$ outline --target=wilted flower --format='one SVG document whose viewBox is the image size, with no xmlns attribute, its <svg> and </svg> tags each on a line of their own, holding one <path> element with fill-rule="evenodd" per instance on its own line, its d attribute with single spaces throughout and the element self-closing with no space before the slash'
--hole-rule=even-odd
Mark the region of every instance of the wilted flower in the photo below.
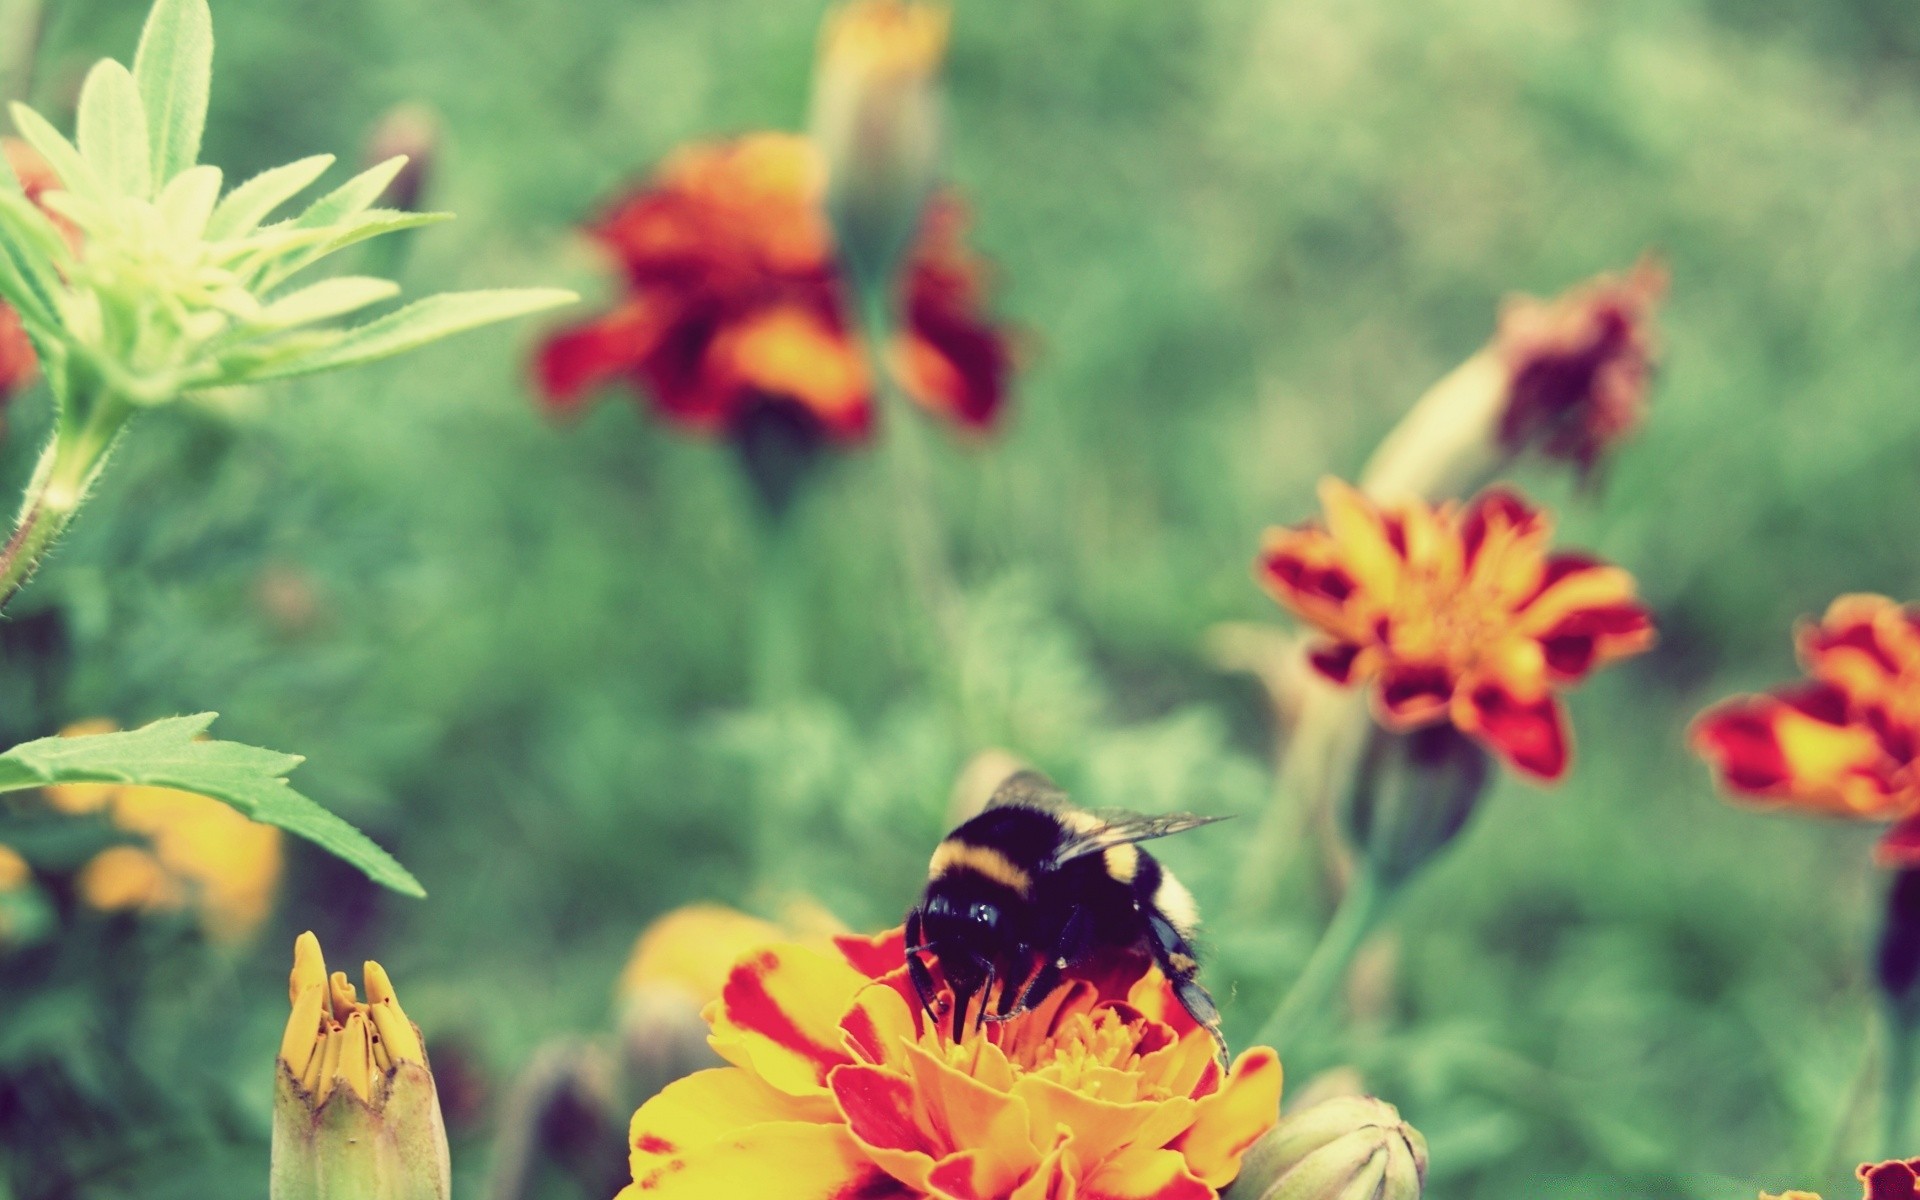
<svg viewBox="0 0 1920 1200">
<path fill-rule="evenodd" d="M 1495 335 L 1488 344 L 1433 386 L 1383 441 L 1361 474 L 1360 487 L 1378 500 L 1443 499 L 1466 495 L 1490 482 L 1512 460 L 1530 449 L 1573 462 L 1582 473 L 1589 472 L 1609 449 L 1633 431 L 1642 416 L 1656 352 L 1654 313 L 1668 283 L 1665 269 L 1650 255 L 1625 274 L 1602 274 L 1550 301 L 1515 295 L 1503 304 Z"/>
<path fill-rule="evenodd" d="M 1238 1173 L 1242 1153 L 1275 1123 L 1282 1074 L 1273 1050 L 1251 1049 L 1223 1074 L 1208 1033 L 1186 1016 L 1164 978 L 1145 964 L 1067 983 L 1028 1014 L 951 1042 L 939 1022 L 927 1020 L 905 969 L 903 936 L 896 930 L 873 939 L 842 939 L 837 955 L 790 945 L 763 948 L 736 965 L 719 1001 L 709 1009 L 713 1045 L 733 1066 L 699 1073 L 670 1086 L 635 1114 L 631 1131 L 633 1183 L 622 1199 L 770 1195 L 900 1196 L 951 1195 L 1020 1200 L 1075 1194 L 1210 1199 Z"/>
<path fill-rule="evenodd" d="M 1241 1175 L 1230 1190 L 1230 1200 L 1416 1200 L 1421 1195 L 1429 1161 L 1425 1137 L 1403 1120 L 1394 1106 L 1368 1096 L 1345 1096 L 1289 1113 L 1246 1154 Z"/>
<path fill-rule="evenodd" d="M 795 135 L 762 133 L 727 142 L 688 146 L 667 161 L 650 186 L 622 201 L 590 231 L 624 271 L 627 296 L 609 314 L 549 339 L 539 357 L 539 378 L 550 407 L 569 410 L 601 384 L 621 379 L 647 391 L 665 417 L 697 430 L 743 437 L 749 419 L 771 408 L 792 415 L 826 438 L 854 442 L 868 435 L 874 422 L 873 381 L 849 319 L 824 207 L 825 169 L 812 143 Z M 960 245 L 961 215 L 948 204 L 931 213 L 905 273 L 906 319 L 893 347 L 900 381 L 921 405 L 966 427 L 991 425 L 1003 401 L 1010 356 L 1004 337 L 979 317 L 981 267 Z"/>
<path fill-rule="evenodd" d="M 283 864 L 283 835 L 278 828 L 252 821 L 222 802 L 196 794 L 164 788 L 105 784 L 66 784 L 43 789 L 50 807 L 69 814 L 101 813 L 119 830 L 139 837 L 141 844 L 109 846 L 87 862 L 75 881 L 81 900 L 97 910 L 173 911 L 191 905 L 210 938 L 229 943 L 244 940 L 259 928 L 271 911 Z M 92 720 L 62 731 L 69 736 L 112 731 L 112 723 Z"/>
<path fill-rule="evenodd" d="M 1717 766 L 1724 785 L 1736 792 L 1819 813 L 1895 823 L 1880 843 L 1877 856 L 1884 865 L 1920 866 L 1920 613 L 1879 595 L 1847 595 L 1833 601 L 1820 623 L 1803 623 L 1797 631 L 1798 655 L 1811 680 L 1806 684 L 1731 700 L 1706 711 L 1695 724 L 1692 737 L 1694 748 Z"/>
<path fill-rule="evenodd" d="M 1653 626 L 1627 572 L 1582 555 L 1548 553 L 1551 520 L 1511 491 L 1491 490 L 1467 504 L 1376 503 L 1336 479 L 1320 487 L 1326 520 L 1269 532 L 1258 574 L 1277 601 L 1329 636 L 1309 652 L 1316 671 L 1339 685 L 1371 685 L 1375 717 L 1391 730 L 1406 731 L 1448 721 L 1522 771 L 1542 779 L 1558 779 L 1569 762 L 1570 737 L 1557 694 L 1603 664 L 1644 651 L 1653 643 Z"/>
<path fill-rule="evenodd" d="M 318 940 L 309 931 L 297 940 L 289 987 L 292 1009 L 277 1061 L 270 1200 L 445 1200 L 451 1184 L 448 1151 L 440 1109 L 419 1030 L 406 1016 L 383 969 L 375 961 L 364 964 L 365 1000 L 359 999 L 343 971 L 328 975 Z"/>
<path fill-rule="evenodd" d="M 946 47 L 951 14 L 945 5 L 914 0 L 851 0 L 829 12 L 823 24 L 814 81 L 811 130 L 828 166 L 827 204 L 849 272 L 860 285 L 885 287 L 899 257 L 914 238 L 933 190 L 941 138 L 940 100 L 936 79 Z"/>
</svg>

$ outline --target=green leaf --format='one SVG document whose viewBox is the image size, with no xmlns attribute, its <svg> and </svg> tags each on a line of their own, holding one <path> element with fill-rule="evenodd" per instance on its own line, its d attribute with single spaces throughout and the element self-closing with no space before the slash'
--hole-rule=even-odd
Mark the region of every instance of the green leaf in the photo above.
<svg viewBox="0 0 1920 1200">
<path fill-rule="evenodd" d="M 410 212 L 386 209 L 372 209 L 334 225 L 314 230 L 290 229 L 287 243 L 271 248 L 258 263 L 259 274 L 256 285 L 259 290 L 270 291 L 313 264 L 346 247 L 386 234 L 440 223 L 452 219 L 452 214 Z"/>
<path fill-rule="evenodd" d="M 19 133 L 47 162 L 59 178 L 63 189 L 81 196 L 98 197 L 104 194 L 100 177 L 82 156 L 79 150 L 33 109 L 16 102 L 10 106 L 10 114 Z"/>
<path fill-rule="evenodd" d="M 50 326 L 54 323 L 51 311 L 38 291 L 28 280 L 14 260 L 12 252 L 0 241 L 0 298 L 15 308 L 23 320 L 31 325 Z"/>
<path fill-rule="evenodd" d="M 177 174 L 161 189 L 155 205 L 175 236 L 196 241 L 202 237 L 218 199 L 223 176 L 219 168 L 211 165 L 192 166 Z"/>
<path fill-rule="evenodd" d="M 197 162 L 208 106 L 214 44 L 208 0 L 156 0 L 147 20 L 134 61 L 133 75 L 146 110 L 154 185 L 160 187 Z"/>
<path fill-rule="evenodd" d="M 18 745 L 0 756 L 0 793 L 63 783 L 116 783 L 175 788 L 223 801 L 254 821 L 273 825 L 308 840 L 360 869 L 376 882 L 409 896 L 426 895 L 419 882 L 386 852 L 351 825 L 292 789 L 284 778 L 303 758 L 234 742 L 199 740 L 217 714 L 206 713 L 157 721 L 138 730 L 73 737 L 50 737 Z"/>
<path fill-rule="evenodd" d="M 364 211 L 377 201 L 408 161 L 402 154 L 389 159 L 363 172 L 312 204 L 295 222 L 300 228 L 315 228 L 333 225 Z"/>
<path fill-rule="evenodd" d="M 69 251 L 64 239 L 46 215 L 20 193 L 0 190 L 0 242 L 4 242 L 16 265 L 31 283 L 35 285 L 51 311 L 51 298 L 61 289 L 61 281 L 55 265 L 67 261 Z"/>
<path fill-rule="evenodd" d="M 426 298 L 356 329 L 327 349 L 256 377 L 261 380 L 292 377 L 367 363 L 406 352 L 459 332 L 576 302 L 576 294 L 560 289 L 507 289 L 443 294 Z"/>
<path fill-rule="evenodd" d="M 147 199 L 153 194 L 153 178 L 146 115 L 137 85 L 129 72 L 115 60 L 103 59 L 89 72 L 81 91 L 76 122 L 79 152 L 112 194 Z"/>
<path fill-rule="evenodd" d="M 237 187 L 220 202 L 209 222 L 206 234 L 208 240 L 218 241 L 242 237 L 250 233 L 273 211 L 318 179 L 335 161 L 334 155 L 324 154 L 309 157 L 263 172 Z"/>
<path fill-rule="evenodd" d="M 391 298 L 400 292 L 399 284 L 372 277 L 348 276 L 324 280 L 296 291 L 269 304 L 257 320 L 248 322 L 249 326 L 284 329 L 338 317 Z"/>
</svg>

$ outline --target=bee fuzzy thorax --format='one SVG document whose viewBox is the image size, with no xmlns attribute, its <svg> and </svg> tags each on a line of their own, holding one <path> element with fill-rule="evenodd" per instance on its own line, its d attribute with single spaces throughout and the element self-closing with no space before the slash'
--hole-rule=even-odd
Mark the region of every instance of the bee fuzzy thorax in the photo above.
<svg viewBox="0 0 1920 1200">
<path fill-rule="evenodd" d="M 936 881 L 957 873 L 970 871 L 1009 889 L 1023 897 L 1030 895 L 1033 881 L 1031 873 L 1019 865 L 1006 853 L 993 847 L 975 844 L 949 836 L 936 850 L 929 864 L 929 881 Z"/>
</svg>

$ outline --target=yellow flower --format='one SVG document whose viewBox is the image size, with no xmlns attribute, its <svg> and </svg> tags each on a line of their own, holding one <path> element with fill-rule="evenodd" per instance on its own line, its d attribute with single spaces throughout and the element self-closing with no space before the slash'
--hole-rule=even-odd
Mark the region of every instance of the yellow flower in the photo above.
<svg viewBox="0 0 1920 1200">
<path fill-rule="evenodd" d="M 1274 1051 L 1256 1047 L 1223 1071 L 1209 1033 L 1186 1015 L 1164 978 L 1147 966 L 1067 981 L 1030 1013 L 952 1041 L 943 1023 L 927 1020 L 905 966 L 904 935 L 897 929 L 871 939 L 842 938 L 835 953 L 790 944 L 760 948 L 737 964 L 709 1013 L 713 1046 L 733 1066 L 703 1071 L 671 1085 L 635 1113 L 630 1132 L 634 1181 L 620 1200 L 769 1196 L 794 1198 L 966 1196 L 989 1200 L 1029 1200 L 1072 1195 L 1167 1200 L 1213 1200 L 1239 1170 L 1241 1157 L 1276 1121 L 1282 1073 Z"/>
<path fill-rule="evenodd" d="M 318 939 L 309 931 L 297 939 L 289 987 L 291 1012 L 277 1060 L 270 1197 L 279 1200 L 445 1200 L 450 1188 L 450 1166 L 443 1120 L 420 1033 L 401 1008 L 389 978 L 377 962 L 364 963 L 365 999 L 360 999 L 343 971 L 328 975 Z"/>
<path fill-rule="evenodd" d="M 698 1006 L 718 997 L 734 962 L 752 947 L 784 939 L 781 929 L 772 923 L 719 904 L 693 904 L 669 911 L 649 925 L 638 939 L 617 987 L 622 999 L 629 999 L 655 986 L 677 989 Z"/>
<path fill-rule="evenodd" d="M 97 910 L 175 911 L 191 905 L 210 938 L 225 943 L 244 941 L 270 916 L 283 862 L 282 831 L 252 821 L 223 803 L 197 794 L 162 788 L 108 784 L 66 784 L 44 789 L 47 801 L 55 810 L 72 815 L 103 813 L 116 828 L 140 838 L 142 844 L 110 847 L 85 864 L 77 882 L 82 900 Z M 68 737 L 112 731 L 111 722 L 89 721 L 62 731 Z"/>
<path fill-rule="evenodd" d="M 12 892 L 24 887 L 32 878 L 31 868 L 23 857 L 15 850 L 4 844 L 0 844 L 0 893 Z"/>
</svg>

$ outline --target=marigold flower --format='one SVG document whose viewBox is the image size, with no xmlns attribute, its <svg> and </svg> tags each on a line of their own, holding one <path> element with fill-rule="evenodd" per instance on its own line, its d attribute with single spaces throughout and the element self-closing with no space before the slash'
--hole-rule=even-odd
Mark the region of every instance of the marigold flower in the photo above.
<svg viewBox="0 0 1920 1200">
<path fill-rule="evenodd" d="M 1708 710 L 1694 723 L 1693 748 L 1717 766 L 1723 784 L 1734 791 L 1818 813 L 1894 823 L 1876 854 L 1882 865 L 1920 866 L 1920 612 L 1878 595 L 1846 595 L 1833 601 L 1820 623 L 1802 623 L 1796 634 L 1798 655 L 1811 680 L 1804 685 L 1733 699 Z"/>
<path fill-rule="evenodd" d="M 50 807 L 70 815 L 101 812 L 116 828 L 140 838 L 143 844 L 108 847 L 84 865 L 76 881 L 81 900 L 99 911 L 174 911 L 191 905 L 210 938 L 229 944 L 245 940 L 257 930 L 271 912 L 283 864 L 283 837 L 279 828 L 253 822 L 224 803 L 198 794 L 163 788 L 106 784 L 66 784 L 43 789 Z M 63 732 L 69 736 L 112 731 L 112 722 L 90 721 L 71 726 Z"/>
<path fill-rule="evenodd" d="M 375 962 L 364 963 L 365 999 L 359 997 L 343 971 L 328 975 L 318 939 L 310 931 L 297 938 L 289 988 L 291 1011 L 277 1060 L 270 1200 L 320 1200 L 348 1196 L 379 1200 L 445 1200 L 450 1186 L 449 1158 L 443 1121 L 420 1031 L 406 1015 L 384 970 Z"/>
<path fill-rule="evenodd" d="M 1548 302 L 1524 295 L 1510 298 L 1503 307 L 1492 349 L 1507 371 L 1508 387 L 1499 427 L 1499 438 L 1511 453 L 1531 444 L 1589 470 L 1607 448 L 1631 432 L 1641 420 L 1655 352 L 1653 314 L 1668 287 L 1667 270 L 1649 255 L 1624 274 L 1602 274 Z"/>
<path fill-rule="evenodd" d="M 1630 574 L 1582 554 L 1548 554 L 1551 520 L 1512 491 L 1490 490 L 1467 504 L 1376 503 L 1338 480 L 1328 479 L 1320 490 L 1326 520 L 1270 532 L 1258 567 L 1261 581 L 1281 604 L 1329 636 L 1308 653 L 1317 672 L 1340 685 L 1373 684 L 1371 702 L 1376 718 L 1393 731 L 1406 731 L 1448 721 L 1526 774 L 1549 780 L 1563 776 L 1570 757 L 1570 736 L 1557 694 L 1600 665 L 1647 650 L 1655 638 L 1650 616 L 1637 599 Z"/>
<path fill-rule="evenodd" d="M 1145 964 L 1069 981 L 1030 1013 L 953 1042 L 923 1012 L 905 968 L 903 934 L 895 930 L 872 939 L 841 938 L 837 954 L 791 945 L 765 947 L 738 963 L 709 1015 L 714 1048 L 733 1065 L 696 1074 L 670 1086 L 636 1113 L 631 1128 L 633 1183 L 620 1198 L 778 1195 L 796 1198 L 966 1196 L 990 1200 L 1028 1200 L 1067 1195 L 1212 1200 L 1237 1174 L 1242 1154 L 1276 1122 L 1282 1071 L 1271 1048 L 1248 1050 L 1223 1074 L 1208 1033 L 1186 1016 L 1164 978 Z"/>
<path fill-rule="evenodd" d="M 1875 1164 L 1861 1164 L 1856 1173 L 1863 1185 L 1863 1200 L 1920 1200 L 1920 1157 L 1903 1160 L 1891 1160 Z M 1821 1200 L 1817 1194 L 1797 1190 L 1779 1194 L 1761 1193 L 1761 1200 Z"/>
<path fill-rule="evenodd" d="M 738 436 L 747 418 L 769 405 L 800 414 L 827 437 L 844 442 L 866 438 L 874 422 L 873 382 L 848 316 L 824 206 L 825 170 L 814 144 L 796 135 L 763 132 L 732 141 L 688 146 L 667 161 L 652 184 L 622 201 L 590 231 L 624 271 L 627 295 L 609 314 L 551 337 L 540 353 L 537 372 L 548 403 L 555 410 L 572 409 L 599 385 L 623 379 L 648 392 L 664 416 L 694 430 Z M 981 267 L 961 244 L 962 215 L 950 202 L 930 213 L 905 273 L 906 319 L 892 350 L 901 382 L 921 405 L 968 428 L 988 428 L 1000 411 L 1011 361 L 1005 337 L 980 318 Z"/>
</svg>

